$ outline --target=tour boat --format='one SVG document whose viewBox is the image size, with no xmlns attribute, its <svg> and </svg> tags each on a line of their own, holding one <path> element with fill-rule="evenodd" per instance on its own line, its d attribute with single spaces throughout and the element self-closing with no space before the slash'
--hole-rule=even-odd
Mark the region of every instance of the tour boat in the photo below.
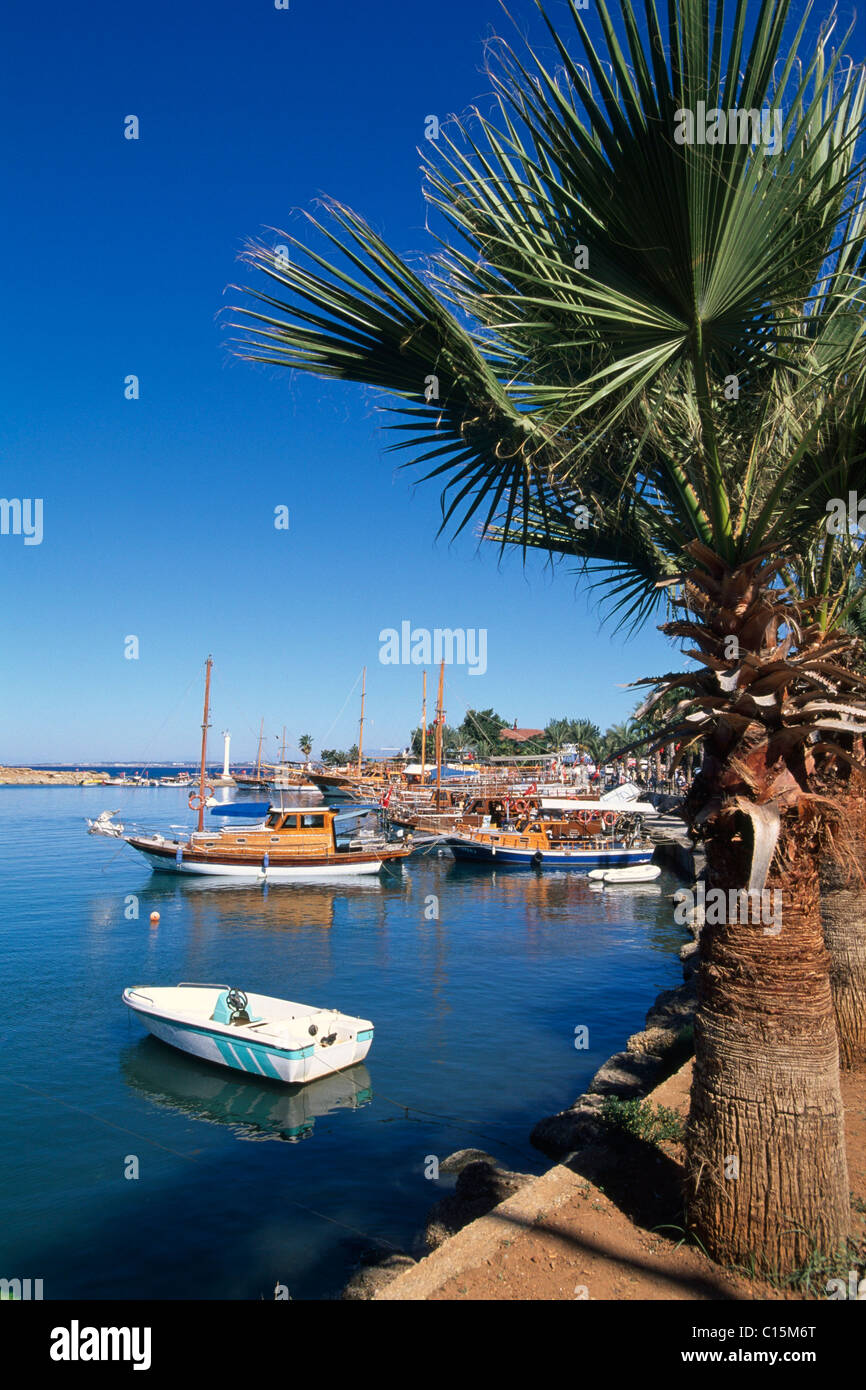
<svg viewBox="0 0 866 1390">
<path fill-rule="evenodd" d="M 413 850 L 410 839 L 389 839 L 380 828 L 365 830 L 358 827 L 359 811 L 341 813 L 331 807 L 272 807 L 263 821 L 250 826 L 231 825 L 214 830 L 193 830 L 186 839 L 151 835 L 128 834 L 124 837 L 130 846 L 144 855 L 154 869 L 183 874 L 228 876 L 273 882 L 378 873 L 385 864 L 399 863 Z"/>
<path fill-rule="evenodd" d="M 596 803 L 597 820 L 548 820 L 530 817 L 520 822 L 459 829 L 445 837 L 445 841 L 458 861 L 468 861 L 503 867 L 571 868 L 580 870 L 611 869 L 649 864 L 654 851 L 654 844 L 642 836 L 639 819 L 610 810 L 599 814 Z"/>
<path fill-rule="evenodd" d="M 293 1084 L 305 1084 L 340 1071 L 364 1060 L 373 1041 L 373 1022 L 331 1009 L 322 1009 L 225 986 L 184 982 L 174 987 L 136 987 L 124 989 L 122 1000 L 154 1036 L 186 1053 L 253 1076 Z"/>
</svg>

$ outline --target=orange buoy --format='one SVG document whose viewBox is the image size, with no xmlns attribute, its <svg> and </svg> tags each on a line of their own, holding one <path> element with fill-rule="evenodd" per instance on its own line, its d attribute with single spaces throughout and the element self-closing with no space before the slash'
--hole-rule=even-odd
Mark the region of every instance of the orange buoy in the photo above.
<svg viewBox="0 0 866 1390">
<path fill-rule="evenodd" d="M 157 924 L 160 920 L 160 914 L 154 910 L 150 915 L 149 919 L 151 924 Z"/>
</svg>

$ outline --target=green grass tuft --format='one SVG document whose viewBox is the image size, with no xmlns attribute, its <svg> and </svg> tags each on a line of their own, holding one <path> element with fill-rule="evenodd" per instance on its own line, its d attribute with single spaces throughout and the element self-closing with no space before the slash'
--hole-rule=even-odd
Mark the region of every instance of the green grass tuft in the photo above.
<svg viewBox="0 0 866 1390">
<path fill-rule="evenodd" d="M 653 1107 L 648 1100 L 631 1099 L 625 1100 L 615 1097 L 606 1097 L 601 1110 L 601 1117 L 609 1126 L 654 1144 L 664 1141 L 682 1142 L 685 1132 L 684 1123 L 676 1111 L 661 1105 Z"/>
</svg>

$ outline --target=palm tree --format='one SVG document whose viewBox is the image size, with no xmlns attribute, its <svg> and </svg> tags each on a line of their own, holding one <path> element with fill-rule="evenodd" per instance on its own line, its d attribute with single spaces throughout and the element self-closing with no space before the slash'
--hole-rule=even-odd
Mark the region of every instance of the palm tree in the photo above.
<svg viewBox="0 0 866 1390">
<path fill-rule="evenodd" d="M 601 732 L 596 724 L 586 718 L 577 718 L 569 721 L 569 733 L 570 741 L 574 743 L 580 752 L 588 752 L 594 761 L 598 761 L 601 756 L 603 742 Z"/>
<path fill-rule="evenodd" d="M 826 829 L 830 844 L 820 861 L 821 916 L 825 943 L 830 956 L 830 978 L 841 1064 L 849 1069 L 866 1062 L 866 873 L 866 763 L 862 738 L 853 733 L 846 742 L 852 761 L 827 757 L 824 767 L 825 791 L 835 802 L 836 812 Z M 792 579 L 801 593 L 822 599 L 820 617 L 824 630 L 845 632 L 859 640 L 859 669 L 863 673 L 866 630 L 866 578 L 863 571 L 863 540 L 849 534 L 839 539 L 832 531 L 822 536 L 810 555 L 802 558 Z M 824 577 L 832 573 L 833 584 Z"/>
<path fill-rule="evenodd" d="M 789 1268 L 846 1238 L 850 1217 L 834 1016 L 819 914 L 816 856 L 823 824 L 816 789 L 817 762 L 843 757 L 866 700 L 851 638 L 831 631 L 784 586 L 784 569 L 810 548 L 822 523 L 815 478 L 826 479 L 820 434 L 830 411 L 850 420 L 864 377 L 863 228 L 856 143 L 863 130 L 864 75 L 831 52 L 828 30 L 803 54 L 805 22 L 792 32 L 789 0 L 680 0 L 664 30 L 651 3 L 639 20 L 631 0 L 621 0 L 618 24 L 602 0 L 594 6 L 604 38 L 595 46 L 573 0 L 570 9 L 583 66 L 545 15 L 561 68 L 556 74 L 502 46 L 494 81 L 498 114 L 442 138 L 427 192 L 452 237 L 422 279 L 359 216 L 335 204 L 321 234 L 347 257 L 347 270 L 293 239 L 300 256 L 286 268 L 266 244 L 250 246 L 246 258 L 274 287 L 248 290 L 256 304 L 243 306 L 241 356 L 373 385 L 397 397 L 399 443 L 443 485 L 443 526 L 460 530 L 475 518 L 494 542 L 573 556 L 620 620 L 636 622 L 667 606 L 666 633 L 688 646 L 699 668 L 656 680 L 657 695 L 683 691 L 664 734 L 704 750 L 688 804 L 694 825 L 705 839 L 711 884 L 724 889 L 780 890 L 784 927 L 778 936 L 735 918 L 707 925 L 702 940 L 688 1160 L 689 1223 L 715 1258 Z M 687 133 L 704 112 L 757 112 L 783 110 L 782 152 L 760 139 L 705 139 Z M 863 485 L 863 460 L 848 454 L 839 461 L 852 488 Z"/>
<path fill-rule="evenodd" d="M 625 721 L 609 727 L 604 734 L 602 744 L 602 757 L 605 762 L 620 761 L 623 755 L 635 741 L 637 731 L 631 721 Z"/>
<path fill-rule="evenodd" d="M 308 734 L 301 734 L 298 739 L 298 746 L 304 757 L 305 761 L 309 761 L 311 755 L 313 743 L 312 737 Z"/>
<path fill-rule="evenodd" d="M 570 723 L 567 719 L 554 718 L 549 721 L 544 730 L 548 746 L 551 751 L 558 754 L 566 743 L 571 742 Z"/>
<path fill-rule="evenodd" d="M 481 711 L 467 709 L 463 722 L 452 734 L 452 741 L 462 747 L 473 748 L 481 758 L 503 751 L 500 736 L 501 729 L 508 727 L 506 721 L 491 708 Z"/>
</svg>

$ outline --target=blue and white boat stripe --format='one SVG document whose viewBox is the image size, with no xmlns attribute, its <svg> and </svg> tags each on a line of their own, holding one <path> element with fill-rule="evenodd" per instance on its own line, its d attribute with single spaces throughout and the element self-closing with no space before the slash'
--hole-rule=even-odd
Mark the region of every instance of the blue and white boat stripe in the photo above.
<svg viewBox="0 0 866 1390">
<path fill-rule="evenodd" d="M 251 1046 L 211 1035 L 224 1061 L 230 1066 L 240 1070 L 276 1079 L 282 1079 L 270 1058 L 266 1050 L 259 1048 L 254 1050 Z"/>
</svg>

